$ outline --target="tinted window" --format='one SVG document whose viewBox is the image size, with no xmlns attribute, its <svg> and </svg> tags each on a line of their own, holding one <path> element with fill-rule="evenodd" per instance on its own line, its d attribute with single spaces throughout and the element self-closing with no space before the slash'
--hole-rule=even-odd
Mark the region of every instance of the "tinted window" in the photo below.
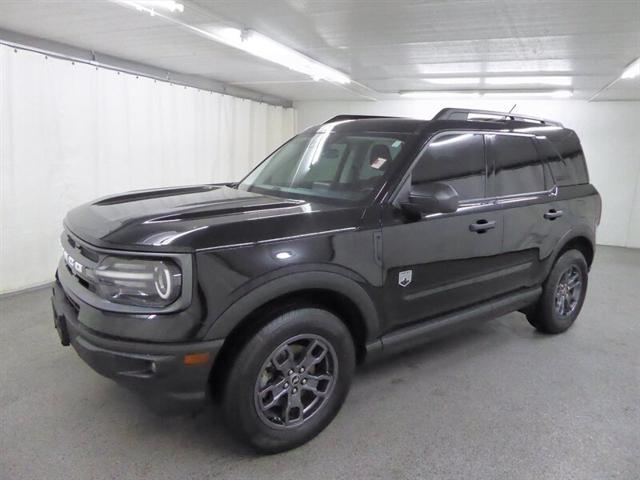
<svg viewBox="0 0 640 480">
<path fill-rule="evenodd" d="M 419 159 L 412 172 L 412 184 L 414 185 L 432 182 L 442 182 L 451 185 L 458 193 L 461 199 L 477 199 L 485 196 L 485 186 L 486 170 L 484 158 L 484 145 L 482 135 L 472 134 L 446 134 L 438 137 L 430 143 Z"/>
<path fill-rule="evenodd" d="M 551 169 L 558 186 L 589 183 L 589 181 L 585 159 L 580 142 L 577 136 L 574 132 L 565 130 L 556 135 L 549 137 L 553 144 L 556 151 L 551 161 L 547 160 Z"/>
<path fill-rule="evenodd" d="M 545 190 L 544 173 L 536 148 L 532 140 L 527 137 L 504 135 L 489 135 L 488 150 L 489 158 L 493 159 L 495 170 L 495 195 L 499 196 L 540 191 Z"/>
<path fill-rule="evenodd" d="M 550 182 L 549 185 L 554 184 L 558 186 L 562 186 L 569 185 L 576 182 L 572 181 L 570 173 L 565 162 L 551 143 L 545 138 L 539 138 L 537 142 L 538 147 L 541 156 L 549 167 L 553 176 L 553 182 Z"/>
</svg>

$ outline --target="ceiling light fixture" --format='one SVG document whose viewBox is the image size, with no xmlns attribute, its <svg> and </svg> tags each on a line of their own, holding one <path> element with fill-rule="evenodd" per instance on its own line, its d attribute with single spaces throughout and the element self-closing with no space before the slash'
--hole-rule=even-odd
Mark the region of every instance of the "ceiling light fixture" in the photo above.
<svg viewBox="0 0 640 480">
<path fill-rule="evenodd" d="M 472 77 L 449 77 L 447 78 L 425 78 L 424 81 L 431 84 L 442 85 L 476 85 L 480 83 L 481 79 Z"/>
<path fill-rule="evenodd" d="M 412 98 L 449 98 L 454 97 L 473 98 L 477 98 L 481 97 L 480 92 L 474 91 L 454 91 L 432 90 L 425 90 L 421 91 L 401 91 L 398 93 L 402 96 Z"/>
<path fill-rule="evenodd" d="M 487 85 L 537 85 L 566 86 L 572 86 L 572 78 L 568 76 L 506 76 L 504 77 L 489 77 L 485 78 L 484 83 Z"/>
<path fill-rule="evenodd" d="M 490 90 L 478 91 L 466 90 L 454 91 L 434 90 L 412 91 L 402 91 L 398 92 L 402 97 L 430 99 L 431 98 L 470 98 L 493 97 L 509 98 L 532 97 L 569 98 L 573 95 L 572 90 L 563 89 L 561 90 Z"/>
<path fill-rule="evenodd" d="M 167 8 L 174 4 L 179 7 L 173 6 L 174 10 L 181 11 L 185 8 L 182 5 L 172 1 L 155 0 L 151 1 L 137 0 L 110 0 L 110 1 L 158 16 L 167 21 L 208 39 L 220 43 L 242 50 L 250 54 L 283 66 L 295 71 L 308 75 L 315 80 L 324 80 L 339 84 L 348 84 L 352 81 L 347 75 L 315 60 L 266 36 L 252 30 L 227 27 L 212 27 L 204 28 L 184 22 L 173 16 L 168 16 L 155 11 L 153 7 L 158 7 L 162 5 Z"/>
<path fill-rule="evenodd" d="M 248 53 L 307 75 L 316 80 L 324 80 L 341 84 L 349 84 L 351 81 L 349 77 L 343 73 L 308 57 L 293 49 L 279 43 L 266 36 L 252 30 L 242 30 L 235 28 L 223 28 L 213 32 L 221 42 L 244 51 Z"/>
<path fill-rule="evenodd" d="M 124 2 L 130 4 L 134 7 L 139 11 L 144 11 L 148 13 L 153 16 L 156 14 L 155 9 L 161 9 L 173 13 L 177 12 L 182 13 L 184 10 L 184 5 L 175 1 L 171 0 L 140 0 L 133 2 Z"/>
<path fill-rule="evenodd" d="M 522 91 L 511 90 L 507 91 L 486 91 L 482 93 L 483 97 L 517 98 L 526 97 L 538 97 L 561 98 L 569 98 L 573 96 L 572 90 L 561 89 L 563 90 L 550 90 L 546 91 L 542 90 L 526 91 L 522 90 Z"/>
<path fill-rule="evenodd" d="M 640 58 L 638 58 L 632 62 L 628 65 L 626 67 L 620 77 L 622 79 L 632 79 L 640 76 Z"/>
</svg>

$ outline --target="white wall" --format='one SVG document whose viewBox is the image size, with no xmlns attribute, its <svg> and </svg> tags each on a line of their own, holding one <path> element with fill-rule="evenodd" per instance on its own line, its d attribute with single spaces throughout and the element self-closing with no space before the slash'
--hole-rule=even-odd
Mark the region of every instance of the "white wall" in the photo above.
<svg viewBox="0 0 640 480">
<path fill-rule="evenodd" d="M 559 120 L 566 126 L 575 130 L 580 138 L 586 155 L 591 181 L 600 191 L 603 201 L 603 213 L 597 241 L 602 244 L 635 247 L 640 247 L 640 102 L 592 102 L 569 100 L 550 101 L 517 101 L 517 112 Z M 430 119 L 444 106 L 509 111 L 515 101 L 452 101 L 401 100 L 395 101 L 363 102 L 328 102 L 312 101 L 295 103 L 298 119 L 298 131 L 324 121 L 337 114 L 361 114 L 405 116 Z"/>
<path fill-rule="evenodd" d="M 14 50 L 0 45 L 0 294 L 51 281 L 60 254 L 59 237 L 65 212 L 79 204 L 107 194 L 143 188 L 237 180 L 273 149 L 292 135 L 295 128 L 295 111 L 223 95 L 186 88 L 66 61 L 51 59 L 35 53 Z"/>
</svg>

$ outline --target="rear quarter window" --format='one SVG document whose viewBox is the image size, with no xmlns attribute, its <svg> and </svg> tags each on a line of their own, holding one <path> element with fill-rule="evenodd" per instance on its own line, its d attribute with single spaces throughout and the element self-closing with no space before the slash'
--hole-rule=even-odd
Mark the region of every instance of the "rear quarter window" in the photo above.
<svg viewBox="0 0 640 480">
<path fill-rule="evenodd" d="M 563 131 L 562 134 L 548 137 L 539 141 L 541 153 L 546 162 L 549 166 L 557 186 L 565 186 L 590 183 L 584 154 L 579 140 L 574 131 Z"/>
</svg>

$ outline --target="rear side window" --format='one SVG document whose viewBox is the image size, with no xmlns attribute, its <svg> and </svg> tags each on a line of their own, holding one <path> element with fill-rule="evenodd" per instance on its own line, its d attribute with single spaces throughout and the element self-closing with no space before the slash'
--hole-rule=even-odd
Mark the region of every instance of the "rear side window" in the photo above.
<svg viewBox="0 0 640 480">
<path fill-rule="evenodd" d="M 560 136 L 549 137 L 549 140 L 544 139 L 539 142 L 544 148 L 544 155 L 554 177 L 557 186 L 564 186 L 589 183 L 587 169 L 583 151 L 577 136 L 574 132 L 570 131 L 566 135 Z M 552 154 L 547 154 L 547 149 L 553 149 Z M 550 139 L 553 143 L 552 145 L 548 144 Z"/>
<path fill-rule="evenodd" d="M 416 185 L 434 182 L 441 182 L 449 184 L 456 190 L 461 200 L 478 199 L 485 197 L 485 190 L 486 168 L 484 156 L 484 145 L 483 136 L 478 134 L 447 134 L 438 137 L 428 145 L 419 158 L 411 174 L 412 185 Z"/>
<path fill-rule="evenodd" d="M 494 187 L 496 196 L 501 196 L 541 191 L 545 191 L 545 184 L 543 167 L 532 139 L 528 137 L 507 135 L 488 135 L 488 141 L 487 150 L 489 158 L 493 161 L 495 172 L 495 178 Z"/>
<path fill-rule="evenodd" d="M 540 154 L 551 171 L 555 185 L 560 186 L 565 186 L 573 184 L 572 176 L 569 170 L 567 162 L 566 163 L 548 139 L 544 138 L 539 138 L 537 141 Z"/>
</svg>

